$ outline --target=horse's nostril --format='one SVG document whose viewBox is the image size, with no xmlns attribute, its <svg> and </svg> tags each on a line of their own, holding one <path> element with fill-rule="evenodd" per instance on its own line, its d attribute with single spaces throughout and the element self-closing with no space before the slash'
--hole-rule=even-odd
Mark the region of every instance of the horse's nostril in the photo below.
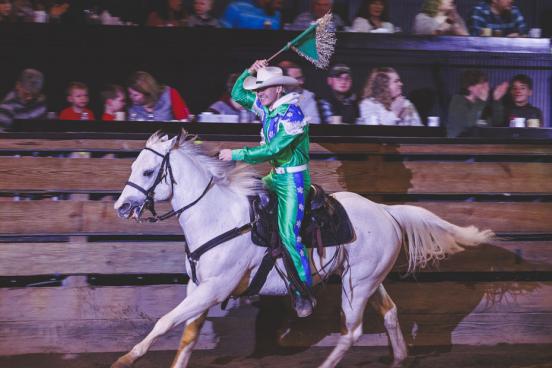
<svg viewBox="0 0 552 368">
<path fill-rule="evenodd" d="M 125 202 L 119 209 L 119 212 L 123 212 L 123 213 L 128 211 L 130 209 L 131 205 L 129 202 Z"/>
</svg>

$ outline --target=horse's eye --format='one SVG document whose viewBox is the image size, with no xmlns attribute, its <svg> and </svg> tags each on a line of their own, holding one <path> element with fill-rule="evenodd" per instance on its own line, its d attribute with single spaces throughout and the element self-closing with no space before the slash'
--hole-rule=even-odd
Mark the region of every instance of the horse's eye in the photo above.
<svg viewBox="0 0 552 368">
<path fill-rule="evenodd" d="M 147 170 L 143 172 L 143 176 L 147 177 L 151 177 L 153 175 L 154 171 L 155 170 Z"/>
</svg>

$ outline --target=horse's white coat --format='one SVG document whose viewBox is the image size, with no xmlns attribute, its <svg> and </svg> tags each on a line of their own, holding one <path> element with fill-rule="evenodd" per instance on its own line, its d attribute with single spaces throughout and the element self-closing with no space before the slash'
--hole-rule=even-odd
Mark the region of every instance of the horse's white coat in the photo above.
<svg viewBox="0 0 552 368">
<path fill-rule="evenodd" d="M 335 367 L 347 351 L 358 339 L 362 333 L 362 320 L 365 307 L 369 299 L 374 308 L 382 315 L 391 343 L 396 365 L 407 356 L 406 345 L 398 323 L 396 307 L 383 288 L 382 281 L 391 270 L 403 245 L 408 248 L 410 270 L 464 249 L 459 245 L 472 246 L 487 241 L 493 234 L 488 230 L 480 232 L 474 227 L 462 228 L 446 222 L 427 210 L 411 206 L 388 206 L 375 203 L 351 192 L 340 192 L 333 195 L 344 206 L 353 224 L 356 234 L 355 242 L 344 246 L 333 264 L 323 270 L 321 266 L 331 259 L 337 248 L 327 248 L 325 258 L 321 260 L 315 251 L 314 262 L 321 275 L 336 273 L 342 276 L 342 289 L 343 333 L 333 351 L 320 367 Z M 257 192 L 259 183 L 253 171 L 247 167 L 236 168 L 201 153 L 194 141 L 183 137 L 179 143 L 156 134 L 145 145 L 163 154 L 171 151 L 171 162 L 176 182 L 173 194 L 168 182 L 163 181 L 156 189 L 155 200 L 171 199 L 172 208 L 178 209 L 198 198 L 213 176 L 216 183 L 203 199 L 183 214 L 179 220 L 191 251 L 221 233 L 249 222 L 249 205 L 246 196 Z M 182 323 L 189 325 L 209 308 L 225 300 L 248 272 L 252 278 L 260 264 L 265 250 L 252 244 L 249 233 L 220 245 L 203 255 L 197 267 L 199 286 L 190 281 L 187 296 L 178 306 L 160 319 L 150 333 L 128 353 L 115 362 L 112 367 L 127 367 L 147 352 L 152 343 L 171 328 Z M 159 170 L 162 158 L 144 149 L 133 164 L 129 180 L 147 189 L 152 185 L 157 171 L 148 178 L 142 174 L 147 170 Z M 285 284 L 273 268 L 261 291 L 262 295 L 286 295 Z M 115 205 L 115 210 L 129 202 L 143 202 L 144 194 L 127 185 Z M 173 367 L 187 367 L 193 345 L 193 343 L 177 352 Z"/>
</svg>

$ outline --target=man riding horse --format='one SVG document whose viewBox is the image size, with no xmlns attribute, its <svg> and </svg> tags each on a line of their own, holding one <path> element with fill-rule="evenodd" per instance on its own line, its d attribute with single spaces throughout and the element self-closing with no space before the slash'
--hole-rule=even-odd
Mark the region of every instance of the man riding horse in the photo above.
<svg viewBox="0 0 552 368">
<path fill-rule="evenodd" d="M 257 60 L 250 68 L 243 72 L 234 85 L 232 92 L 232 98 L 247 109 L 257 114 L 262 121 L 261 146 L 233 150 L 225 149 L 220 152 L 219 158 L 225 161 L 236 160 L 254 164 L 269 161 L 273 167 L 270 173 L 263 178 L 264 187 L 276 194 L 278 199 L 278 228 L 281 241 L 287 252 L 284 258 L 289 257 L 296 270 L 288 269 L 288 277 L 293 280 L 295 271 L 301 281 L 291 282 L 292 295 L 295 310 L 300 318 L 311 314 L 316 301 L 308 290 L 312 285 L 312 281 L 308 254 L 301 240 L 300 232 L 311 183 L 309 168 L 309 144 L 308 123 L 298 104 L 299 95 L 295 93 L 285 94 L 284 87 L 298 85 L 298 80 L 284 75 L 279 67 L 269 67 L 266 60 Z"/>
</svg>

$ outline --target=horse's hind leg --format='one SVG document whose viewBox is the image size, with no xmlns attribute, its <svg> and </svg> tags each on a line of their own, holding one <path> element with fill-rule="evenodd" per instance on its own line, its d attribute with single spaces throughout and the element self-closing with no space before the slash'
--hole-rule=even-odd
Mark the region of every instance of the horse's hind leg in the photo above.
<svg viewBox="0 0 552 368">
<path fill-rule="evenodd" d="M 381 283 L 376 291 L 370 299 L 370 303 L 377 312 L 383 317 L 385 326 L 390 340 L 394 358 L 394 365 L 399 365 L 407 356 L 407 348 L 399 323 L 397 315 L 397 310 L 396 306 Z"/>
<path fill-rule="evenodd" d="M 199 334 L 204 322 L 208 312 L 206 311 L 200 315 L 195 318 L 192 318 L 186 322 L 186 326 L 182 337 L 174 360 L 170 368 L 182 368 L 187 366 L 193 349 L 198 340 Z"/>
<path fill-rule="evenodd" d="M 360 285 L 349 286 L 348 276 L 344 276 L 342 279 L 342 331 L 336 346 L 328 357 L 319 368 L 333 368 L 339 363 L 345 354 L 360 337 L 362 333 L 363 316 L 366 305 L 369 298 L 376 288 L 379 282 L 377 284 L 370 282 Z"/>
</svg>

